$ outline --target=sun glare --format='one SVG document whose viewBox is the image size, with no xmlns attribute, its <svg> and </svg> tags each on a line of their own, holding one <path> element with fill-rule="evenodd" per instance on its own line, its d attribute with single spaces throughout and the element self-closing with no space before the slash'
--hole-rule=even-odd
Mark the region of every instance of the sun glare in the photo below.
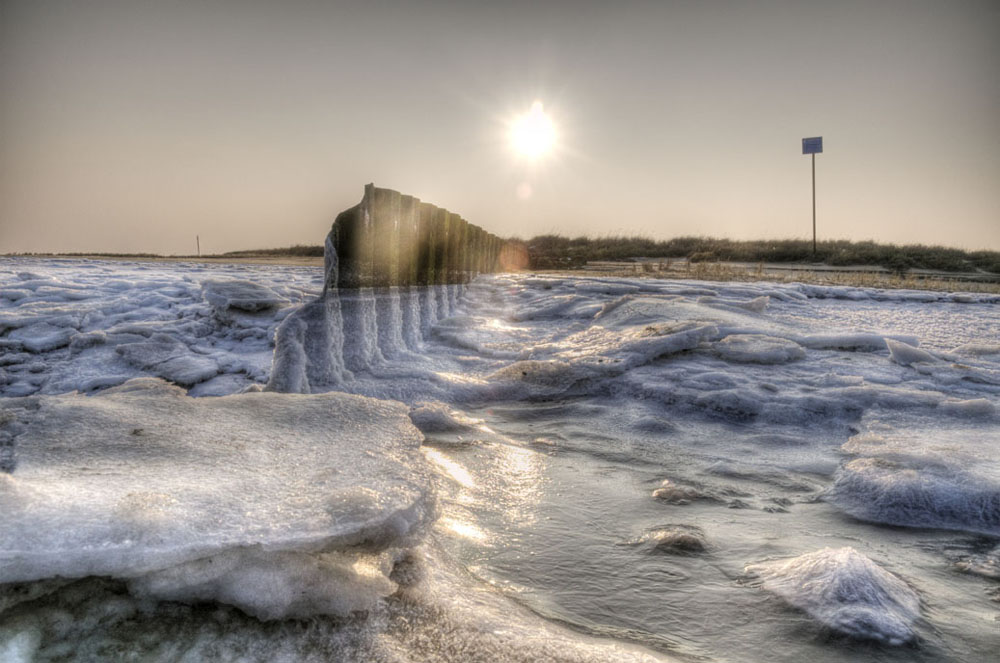
<svg viewBox="0 0 1000 663">
<path fill-rule="evenodd" d="M 520 155 L 532 159 L 536 159 L 550 152 L 555 144 L 556 134 L 554 125 L 550 117 L 546 114 L 541 101 L 535 101 L 528 112 L 515 118 L 510 128 L 510 142 L 515 152 Z"/>
</svg>

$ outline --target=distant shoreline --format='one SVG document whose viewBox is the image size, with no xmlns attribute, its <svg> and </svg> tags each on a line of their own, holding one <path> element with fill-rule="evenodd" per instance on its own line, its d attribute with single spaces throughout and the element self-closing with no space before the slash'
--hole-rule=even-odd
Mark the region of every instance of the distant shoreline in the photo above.
<svg viewBox="0 0 1000 663">
<path fill-rule="evenodd" d="M 223 255 L 203 256 L 171 256 L 131 255 L 71 254 L 54 254 L 35 253 L 31 254 L 5 254 L 3 258 L 51 259 L 78 260 L 97 260 L 127 262 L 199 262 L 209 264 L 250 264 L 296 266 L 323 266 L 325 260 L 320 256 L 302 256 L 284 255 L 262 256 L 227 256 Z"/>
<path fill-rule="evenodd" d="M 730 240 L 705 237 L 680 237 L 659 241 L 644 237 L 569 237 L 549 234 L 536 236 L 528 240 L 510 238 L 506 241 L 522 245 L 528 257 L 528 268 L 535 270 L 592 269 L 606 263 L 713 264 L 743 264 L 762 265 L 766 271 L 873 271 L 890 272 L 900 277 L 952 277 L 965 281 L 1000 282 L 1000 251 L 980 250 L 971 251 L 941 246 L 880 244 L 870 241 L 824 240 L 814 244 L 802 239 L 768 240 Z M 285 247 L 245 250 L 200 256 L 161 256 L 150 253 L 123 254 L 117 253 L 27 253 L 6 255 L 27 257 L 165 261 L 201 261 L 207 263 L 302 265 L 322 265 L 324 245 L 299 245 Z"/>
</svg>

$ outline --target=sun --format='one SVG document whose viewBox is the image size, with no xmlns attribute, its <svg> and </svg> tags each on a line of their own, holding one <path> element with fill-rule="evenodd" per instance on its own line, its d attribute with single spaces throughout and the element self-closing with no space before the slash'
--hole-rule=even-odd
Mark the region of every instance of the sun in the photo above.
<svg viewBox="0 0 1000 663">
<path fill-rule="evenodd" d="M 533 160 L 541 157 L 552 151 L 556 140 L 556 133 L 554 125 L 549 115 L 545 113 L 542 102 L 535 101 L 528 112 L 516 117 L 510 125 L 509 139 L 512 147 L 517 154 Z"/>
</svg>

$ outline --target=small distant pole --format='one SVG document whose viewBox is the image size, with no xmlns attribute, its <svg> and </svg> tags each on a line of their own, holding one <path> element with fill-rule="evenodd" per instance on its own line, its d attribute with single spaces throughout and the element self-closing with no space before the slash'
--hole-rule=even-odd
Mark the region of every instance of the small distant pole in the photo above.
<svg viewBox="0 0 1000 663">
<path fill-rule="evenodd" d="M 817 251 L 816 228 L 816 199 L 815 176 L 815 154 L 823 152 L 823 140 L 821 136 L 819 137 L 802 138 L 802 154 L 811 154 L 812 170 L 812 210 L 813 232 L 813 245 L 812 252 L 814 261 L 816 259 Z"/>
<path fill-rule="evenodd" d="M 197 254 L 200 258 L 200 236 L 196 235 L 197 250 Z"/>
</svg>

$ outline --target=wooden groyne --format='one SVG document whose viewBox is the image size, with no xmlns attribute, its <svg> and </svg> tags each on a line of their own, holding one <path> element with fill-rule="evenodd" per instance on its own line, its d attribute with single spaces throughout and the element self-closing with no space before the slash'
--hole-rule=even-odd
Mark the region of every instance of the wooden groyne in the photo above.
<svg viewBox="0 0 1000 663">
<path fill-rule="evenodd" d="M 453 315 L 461 308 L 467 283 L 478 274 L 519 269 L 527 265 L 527 251 L 523 243 L 503 240 L 453 213 L 410 196 L 368 184 L 361 202 L 338 215 L 324 243 L 325 277 L 323 293 L 288 315 L 276 330 L 274 359 L 267 390 L 304 393 L 329 390 L 354 379 L 356 374 L 384 368 L 390 362 L 402 360 L 420 350 L 438 322 Z"/>
<path fill-rule="evenodd" d="M 349 288 L 444 285 L 466 283 L 478 274 L 500 271 L 509 253 L 516 250 L 500 238 L 467 221 L 457 214 L 397 191 L 367 184 L 361 202 L 338 215 L 326 240 L 326 288 Z"/>
</svg>

